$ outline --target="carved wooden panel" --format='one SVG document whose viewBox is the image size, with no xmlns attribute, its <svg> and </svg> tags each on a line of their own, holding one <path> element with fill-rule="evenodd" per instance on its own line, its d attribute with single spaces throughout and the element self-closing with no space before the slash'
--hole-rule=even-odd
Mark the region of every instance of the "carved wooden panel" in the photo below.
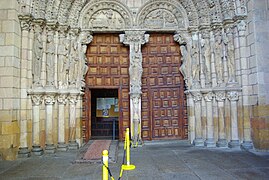
<svg viewBox="0 0 269 180">
<path fill-rule="evenodd" d="M 180 63 L 180 48 L 178 43 L 174 42 L 173 35 L 169 34 L 150 34 L 150 39 L 148 43 L 144 45 L 142 50 L 143 58 L 142 95 L 142 135 L 143 139 L 186 139 L 188 131 L 186 103 L 184 92 L 184 84 L 183 77 L 179 71 Z"/>
<path fill-rule="evenodd" d="M 119 34 L 93 34 L 93 41 L 89 45 L 87 51 L 87 56 L 88 70 L 87 74 L 85 78 L 86 86 L 86 99 L 91 88 L 114 89 L 116 88 L 119 89 L 119 108 L 120 112 L 119 123 L 119 138 L 122 139 L 123 137 L 123 132 L 126 127 L 129 127 L 129 74 L 128 70 L 129 66 L 129 51 L 128 47 L 123 45 L 119 40 Z M 86 132 L 89 134 L 90 128 L 88 125 Z M 84 101 L 89 103 L 85 106 L 90 106 L 90 101 Z M 91 121 L 89 115 L 86 120 Z M 88 110 L 90 108 L 83 108 Z M 85 124 L 91 124 L 89 123 L 82 123 Z M 86 137 L 88 135 L 83 135 Z"/>
</svg>

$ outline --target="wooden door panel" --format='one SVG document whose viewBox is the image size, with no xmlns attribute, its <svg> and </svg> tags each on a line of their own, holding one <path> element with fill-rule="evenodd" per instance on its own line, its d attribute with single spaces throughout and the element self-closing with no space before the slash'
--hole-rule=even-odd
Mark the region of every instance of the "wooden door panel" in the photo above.
<svg viewBox="0 0 269 180">
<path fill-rule="evenodd" d="M 183 139 L 187 138 L 186 104 L 184 92 L 184 84 L 183 77 L 179 71 L 180 63 L 180 46 L 173 40 L 173 36 L 168 34 L 151 34 L 149 42 L 142 48 L 143 60 L 142 93 L 143 91 L 142 100 L 142 137 L 145 139 Z M 147 113 L 150 112 L 150 115 Z"/>
<path fill-rule="evenodd" d="M 87 56 L 88 70 L 87 74 L 85 78 L 86 86 L 85 93 L 88 94 L 91 88 L 119 89 L 119 108 L 120 112 L 119 123 L 119 138 L 122 139 L 123 137 L 123 129 L 129 126 L 129 75 L 128 71 L 129 65 L 129 48 L 120 43 L 119 38 L 119 34 L 94 34 L 93 40 L 89 45 L 87 51 Z M 84 127 L 86 131 L 88 137 L 90 133 L 89 127 Z M 90 101 L 84 101 L 88 103 L 84 105 L 90 108 Z M 91 121 L 91 117 L 87 117 L 84 121 Z M 83 109 L 88 109 L 87 107 Z M 87 96 L 84 97 L 87 98 Z"/>
</svg>

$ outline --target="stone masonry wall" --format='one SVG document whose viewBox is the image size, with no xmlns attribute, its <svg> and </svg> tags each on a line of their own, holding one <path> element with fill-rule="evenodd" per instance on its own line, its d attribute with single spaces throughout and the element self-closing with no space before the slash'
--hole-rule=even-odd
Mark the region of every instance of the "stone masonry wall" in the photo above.
<svg viewBox="0 0 269 180">
<path fill-rule="evenodd" d="M 16 157 L 16 150 L 19 145 L 19 125 L 18 118 L 19 120 L 20 98 L 20 43 L 21 45 L 20 36 L 20 26 L 17 13 L 17 0 L 1 0 L 0 3 L 0 154 L 2 159 L 11 160 Z"/>
<path fill-rule="evenodd" d="M 268 62 L 269 56 L 268 50 L 269 40 L 269 1 L 267 0 L 249 0 L 248 3 L 249 14 L 248 15 L 248 22 L 249 30 L 247 38 L 247 41 L 250 48 L 249 61 L 250 73 L 249 80 L 249 84 L 253 87 L 249 90 L 253 91 L 253 96 L 250 96 L 250 101 L 253 106 L 252 118 L 251 122 L 252 130 L 252 137 L 255 149 L 269 150 L 269 78 L 268 80 L 269 72 L 269 60 Z"/>
</svg>

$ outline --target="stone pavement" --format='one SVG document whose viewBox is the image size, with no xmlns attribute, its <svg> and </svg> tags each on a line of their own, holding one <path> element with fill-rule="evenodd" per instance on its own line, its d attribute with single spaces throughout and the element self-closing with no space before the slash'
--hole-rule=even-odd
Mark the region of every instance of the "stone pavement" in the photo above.
<svg viewBox="0 0 269 180">
<path fill-rule="evenodd" d="M 260 180 L 265 179 L 269 179 L 269 153 L 263 153 L 254 151 L 250 152 L 242 151 L 238 149 L 218 148 L 199 148 L 191 146 L 185 141 L 156 141 L 152 142 L 146 142 L 144 146 L 135 149 L 131 149 L 131 163 L 137 166 L 134 171 L 124 172 L 122 179 L 127 180 L 177 180 L 181 179 L 186 180 L 207 179 L 205 180 L 216 179 L 220 180 L 239 179 L 249 179 L 251 180 L 256 179 Z M 59 179 L 92 180 L 97 180 L 102 179 L 101 174 L 102 164 L 76 163 L 72 163 L 76 157 L 76 152 L 68 152 L 58 152 L 52 155 L 44 155 L 40 157 L 31 157 L 27 159 L 21 159 L 14 161 L 0 161 L 0 179 L 6 180 L 13 179 L 30 179 L 34 180 L 39 179 Z M 123 155 L 123 143 L 120 143 L 117 163 L 109 164 L 113 175 L 117 180 Z"/>
</svg>

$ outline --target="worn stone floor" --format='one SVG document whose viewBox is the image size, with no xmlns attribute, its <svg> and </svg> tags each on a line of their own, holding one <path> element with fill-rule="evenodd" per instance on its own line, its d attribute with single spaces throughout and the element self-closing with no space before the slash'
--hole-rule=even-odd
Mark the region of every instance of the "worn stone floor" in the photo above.
<svg viewBox="0 0 269 180">
<path fill-rule="evenodd" d="M 242 179 L 256 180 L 269 179 L 269 153 L 252 151 L 248 152 L 239 149 L 219 148 L 199 148 L 191 146 L 185 141 L 157 141 L 153 142 L 146 142 L 144 146 L 139 148 L 131 149 L 131 163 L 137 166 L 134 171 L 124 171 L 122 179 L 127 180 L 177 180 L 181 179 L 186 180 L 194 180 L 198 179 L 213 180 L 217 179 L 219 180 Z M 58 179 L 95 180 L 102 179 L 102 164 L 76 163 L 72 163 L 76 158 L 77 151 L 70 151 L 68 152 L 58 152 L 52 155 L 47 154 L 40 157 L 31 156 L 30 158 L 13 161 L 0 161 L 0 179 L 4 180 L 15 179 L 13 180 L 30 179 L 35 180 Z M 120 143 L 117 163 L 109 164 L 112 173 L 115 179 L 118 179 L 121 164 L 123 155 L 123 143 Z"/>
</svg>

